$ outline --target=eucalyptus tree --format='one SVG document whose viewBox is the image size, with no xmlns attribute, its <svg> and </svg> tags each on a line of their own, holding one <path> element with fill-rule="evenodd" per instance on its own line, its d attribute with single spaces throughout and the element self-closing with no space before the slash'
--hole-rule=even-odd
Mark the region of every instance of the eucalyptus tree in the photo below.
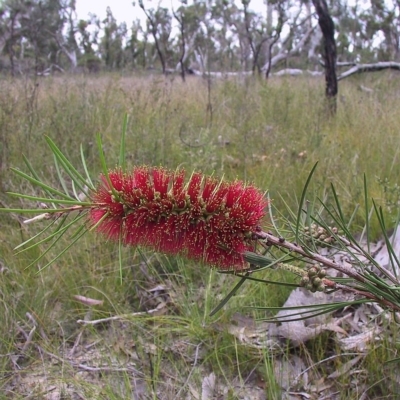
<svg viewBox="0 0 400 400">
<path fill-rule="evenodd" d="M 154 40 L 156 50 L 162 69 L 163 74 L 166 74 L 169 62 L 173 53 L 172 48 L 171 50 L 173 39 L 171 36 L 172 30 L 172 17 L 168 8 L 158 6 L 157 9 L 145 7 L 143 0 L 139 0 L 139 5 L 145 14 L 147 19 L 147 28 Z"/>
<path fill-rule="evenodd" d="M 400 61 L 400 1 L 390 0 L 386 1 L 382 0 L 370 0 L 370 6 L 361 12 L 360 18 L 363 23 L 362 35 L 365 48 L 368 46 L 378 48 L 374 58 L 380 61 L 384 60 Z"/>
<path fill-rule="evenodd" d="M 124 66 L 124 43 L 127 33 L 126 23 L 122 23 L 119 25 L 113 15 L 110 7 L 107 7 L 106 13 L 106 17 L 102 22 L 101 30 L 104 35 L 100 38 L 99 49 L 100 56 L 104 61 L 106 68 L 110 70 L 115 69 L 119 69 Z"/>
<path fill-rule="evenodd" d="M 273 0 L 268 3 L 269 10 L 268 13 L 270 19 L 272 15 L 277 22 L 273 28 L 274 35 L 272 39 L 273 48 L 268 48 L 269 53 L 263 67 L 267 77 L 271 69 L 281 63 L 286 63 L 288 59 L 295 57 L 304 64 L 312 47 L 312 39 L 315 34 L 316 25 L 312 23 L 312 18 L 313 12 L 310 7 L 308 0 L 299 2 L 290 0 L 283 2 Z"/>
<path fill-rule="evenodd" d="M 31 6 L 30 2 L 22 1 L 24 0 L 14 1 L 7 0 L 2 2 L 0 12 L 1 21 L 0 28 L 0 53 L 6 55 L 9 59 L 11 75 L 15 75 L 17 66 L 16 63 L 17 53 L 20 53 L 22 41 L 23 33 L 22 21 L 30 16 L 29 15 Z"/>
<path fill-rule="evenodd" d="M 40 1 L 25 1 L 30 14 L 25 18 L 21 18 L 22 38 L 21 44 L 26 43 L 26 52 L 34 62 L 34 68 L 36 73 L 40 73 L 51 65 L 58 65 L 60 62 L 60 56 L 59 47 L 55 38 L 64 29 L 64 20 L 60 12 L 62 4 L 59 0 L 44 0 Z"/>
<path fill-rule="evenodd" d="M 336 71 L 336 63 L 337 55 L 336 51 L 335 30 L 334 23 L 330 15 L 326 0 L 312 0 L 317 14 L 320 27 L 323 34 L 324 42 L 324 49 L 323 54 L 324 60 L 326 87 L 326 96 L 328 100 L 328 108 L 331 114 L 336 114 L 336 98 L 338 91 L 338 87 Z"/>
<path fill-rule="evenodd" d="M 214 2 L 209 0 L 194 0 L 191 4 L 187 4 L 186 0 L 182 0 L 178 10 L 173 10 L 173 14 L 178 26 L 177 43 L 175 49 L 178 53 L 178 64 L 175 69 L 180 68 L 182 74 L 182 68 L 188 69 L 189 68 L 200 69 L 202 73 L 209 71 L 211 67 L 210 60 L 221 61 L 216 54 L 216 43 L 219 41 L 217 23 L 215 16 Z"/>
<path fill-rule="evenodd" d="M 147 65 L 147 57 L 146 50 L 148 39 L 148 32 L 142 28 L 140 21 L 138 19 L 135 21 L 133 21 L 128 33 L 126 43 L 124 47 L 125 61 L 126 65 L 129 65 L 133 68 L 141 68 L 145 69 Z"/>
<path fill-rule="evenodd" d="M 282 2 L 274 0 L 265 1 L 267 12 L 266 20 L 254 14 L 255 26 L 250 31 L 249 14 L 247 7 L 249 0 L 242 0 L 245 23 L 246 23 L 246 31 L 248 35 L 253 55 L 253 65 L 252 69 L 254 73 L 256 65 L 259 72 L 261 72 L 261 58 L 264 53 L 264 66 L 265 76 L 268 78 L 272 65 L 272 56 L 274 46 L 279 42 L 284 24 L 287 18 L 285 12 Z M 256 37 L 251 40 L 251 31 L 255 32 L 252 37 Z"/>
<path fill-rule="evenodd" d="M 1 6 L 0 21 L 0 31 L 1 35 L 0 44 L 0 50 L 2 54 L 7 56 L 9 60 L 10 70 L 13 75 L 16 71 L 23 72 L 32 67 L 36 73 L 41 73 L 50 67 L 55 67 L 61 69 L 64 39 L 64 29 L 67 22 L 67 9 L 73 10 L 76 3 L 72 0 L 4 0 Z"/>
<path fill-rule="evenodd" d="M 57 32 L 55 37 L 59 47 L 68 59 L 70 63 L 71 70 L 73 71 L 77 66 L 77 59 L 80 53 L 80 51 L 77 40 L 76 35 L 78 30 L 77 25 L 78 22 L 76 10 L 76 0 L 67 0 L 62 4 L 61 11 L 64 21 L 64 30 Z"/>
<path fill-rule="evenodd" d="M 205 17 L 207 10 L 205 2 L 201 1 L 196 1 L 189 5 L 188 5 L 186 0 L 181 0 L 180 5 L 176 10 L 172 9 L 173 15 L 178 25 L 178 30 L 177 39 L 179 55 L 179 61 L 175 69 L 180 71 L 183 80 L 185 80 L 186 71 L 190 69 L 190 57 L 194 55 L 196 47 L 200 45 L 201 40 L 199 40 L 203 35 Z"/>
<path fill-rule="evenodd" d="M 237 70 L 238 66 L 238 35 L 233 22 L 239 15 L 239 11 L 234 0 L 215 0 L 212 3 L 210 8 L 211 12 L 209 15 L 209 26 L 208 30 L 211 39 L 214 43 L 210 49 L 215 50 L 209 54 L 214 69 L 220 69 L 227 71 Z"/>
<path fill-rule="evenodd" d="M 77 27 L 78 31 L 78 44 L 82 50 L 82 54 L 79 61 L 80 66 L 86 68 L 90 72 L 97 72 L 100 68 L 101 61 L 96 53 L 95 49 L 98 45 L 98 38 L 100 30 L 100 22 L 95 14 L 91 14 L 89 20 L 79 20 Z"/>
<path fill-rule="evenodd" d="M 212 10 L 213 0 L 195 0 L 194 3 L 197 13 L 197 24 L 192 26 L 196 33 L 194 37 L 194 43 L 193 45 L 194 49 L 193 53 L 195 62 L 202 72 L 209 72 L 212 68 L 211 64 L 213 59 L 218 59 L 214 57 L 216 50 L 216 40 L 215 36 L 216 28 L 212 16 Z M 214 14 L 215 16 L 215 9 Z"/>
<path fill-rule="evenodd" d="M 344 0 L 329 3 L 329 10 L 336 27 L 337 35 L 336 39 L 337 45 L 338 57 L 341 62 L 346 62 L 361 63 L 383 61 L 399 61 L 400 57 L 400 2 L 397 0 L 355 0 L 351 2 Z"/>
</svg>

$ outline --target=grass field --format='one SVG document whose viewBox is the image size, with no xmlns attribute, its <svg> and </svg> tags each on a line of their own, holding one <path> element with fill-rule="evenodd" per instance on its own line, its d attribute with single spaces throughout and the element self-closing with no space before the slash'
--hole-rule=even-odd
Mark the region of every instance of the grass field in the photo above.
<svg viewBox="0 0 400 400">
<path fill-rule="evenodd" d="M 281 306 L 290 292 L 285 287 L 248 284 L 215 316 L 209 317 L 210 312 L 233 287 L 237 279 L 185 260 L 134 248 L 123 248 L 123 268 L 120 272 L 118 246 L 90 233 L 52 265 L 38 273 L 39 269 L 69 242 L 66 237 L 36 265 L 28 266 L 47 245 L 17 254 L 13 248 L 43 228 L 42 223 L 22 226 L 18 215 L 0 213 L 0 399 L 257 399 L 297 398 L 281 391 L 283 376 L 277 373 L 280 360 L 302 359 L 313 373 L 310 382 L 293 383 L 292 392 L 307 392 L 313 400 L 323 398 L 319 388 L 328 384 L 334 387 L 337 399 L 362 399 L 397 398 L 397 386 L 387 377 L 396 373 L 397 365 L 382 368 L 384 362 L 396 356 L 397 324 L 387 324 L 381 338 L 369 348 L 356 375 L 346 372 L 330 383 L 326 377 L 347 364 L 350 355 L 341 355 L 334 336 L 327 332 L 297 348 L 287 345 L 277 351 L 251 344 L 253 319 L 264 317 L 263 311 L 245 308 L 249 306 Z M 382 206 L 390 229 L 398 217 L 400 163 L 399 114 L 400 81 L 397 73 L 377 73 L 341 81 L 337 117 L 327 118 L 324 104 L 324 83 L 322 79 L 282 78 L 264 81 L 208 81 L 195 78 L 183 83 L 177 78 L 112 76 L 49 78 L 36 80 L 0 80 L 0 198 L 3 207 L 27 207 L 28 203 L 6 196 L 7 191 L 33 193 L 33 189 L 9 171 L 9 166 L 23 168 L 22 154 L 26 155 L 43 180 L 56 185 L 57 175 L 51 154 L 43 138 L 50 136 L 76 165 L 80 165 L 79 147 L 81 143 L 92 175 L 97 176 L 101 170 L 95 139 L 97 132 L 102 135 L 104 152 L 111 168 L 117 164 L 121 130 L 125 114 L 129 116 L 126 143 L 128 165 L 151 165 L 202 171 L 220 177 L 250 181 L 270 195 L 273 208 L 284 213 L 287 206 L 296 210 L 305 181 L 314 164 L 319 163 L 311 184 L 310 192 L 329 201 L 329 185 L 335 184 L 345 214 L 350 216 L 359 203 L 360 211 L 351 225 L 354 233 L 361 231 L 365 222 L 363 218 L 364 174 L 367 178 L 370 195 Z M 267 278 L 290 280 L 281 271 L 264 272 Z M 77 295 L 102 301 L 99 305 L 82 304 Z M 378 226 L 372 222 L 372 235 L 378 236 Z M 362 85 L 374 90 L 368 93 L 360 89 Z M 317 363 L 334 355 L 330 362 Z M 115 320 L 90 322 L 111 317 Z"/>
</svg>

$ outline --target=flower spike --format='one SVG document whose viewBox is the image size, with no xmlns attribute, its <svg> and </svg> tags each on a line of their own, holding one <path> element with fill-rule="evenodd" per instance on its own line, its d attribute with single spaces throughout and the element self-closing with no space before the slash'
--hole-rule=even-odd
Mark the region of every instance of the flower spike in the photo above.
<svg viewBox="0 0 400 400">
<path fill-rule="evenodd" d="M 229 183 L 194 172 L 185 185 L 185 171 L 170 171 L 160 167 L 151 168 L 144 166 L 134 168 L 129 174 L 117 169 L 109 172 L 108 177 L 102 176 L 100 184 L 92 196 L 93 205 L 89 213 L 90 222 L 96 230 L 112 240 L 121 240 L 126 245 L 140 245 L 152 248 L 157 251 L 173 254 L 181 254 L 189 258 L 206 263 L 221 269 L 240 271 L 250 268 L 243 256 L 244 252 L 254 250 L 254 242 L 253 235 L 265 214 L 267 202 L 262 193 L 254 187 L 239 181 Z"/>
</svg>

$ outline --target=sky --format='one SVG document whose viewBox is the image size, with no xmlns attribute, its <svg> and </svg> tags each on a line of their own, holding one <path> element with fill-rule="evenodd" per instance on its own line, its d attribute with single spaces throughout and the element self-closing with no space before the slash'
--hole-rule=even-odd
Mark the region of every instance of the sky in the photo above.
<svg viewBox="0 0 400 400">
<path fill-rule="evenodd" d="M 89 13 L 95 13 L 101 20 L 105 18 L 107 7 L 110 7 L 112 12 L 118 23 L 125 21 L 129 27 L 134 20 L 138 19 L 143 19 L 143 12 L 136 3 L 135 8 L 132 4 L 133 0 L 98 0 L 94 1 L 90 0 L 76 0 L 76 10 L 79 19 L 87 19 Z M 150 6 L 154 4 L 155 7 L 157 3 L 153 0 L 144 0 L 144 4 L 148 3 Z"/>
<path fill-rule="evenodd" d="M 118 23 L 125 21 L 129 29 L 133 20 L 139 19 L 144 21 L 145 17 L 143 12 L 138 5 L 138 1 L 128 0 L 76 0 L 76 9 L 79 19 L 87 19 L 89 13 L 95 13 L 101 20 L 105 18 L 106 14 L 106 10 L 108 6 L 110 7 L 112 12 Z M 250 8 L 259 12 L 265 10 L 264 0 L 251 0 L 250 4 Z M 161 6 L 169 7 L 173 4 L 177 9 L 180 3 L 175 0 L 161 0 Z M 144 5 L 150 8 L 152 7 L 156 8 L 160 1 L 160 0 L 143 0 Z M 135 7 L 131 4 L 135 2 Z"/>
</svg>

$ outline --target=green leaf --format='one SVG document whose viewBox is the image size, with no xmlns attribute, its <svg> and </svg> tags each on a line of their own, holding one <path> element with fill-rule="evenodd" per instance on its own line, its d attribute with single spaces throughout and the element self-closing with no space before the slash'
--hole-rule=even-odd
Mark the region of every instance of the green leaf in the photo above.
<svg viewBox="0 0 400 400">
<path fill-rule="evenodd" d="M 210 315 L 211 318 L 214 315 L 224 307 L 231 298 L 235 295 L 246 280 L 247 276 L 243 276 L 241 279 L 228 294 L 211 312 Z"/>
<path fill-rule="evenodd" d="M 39 273 L 56 261 L 62 256 L 88 231 L 85 227 L 86 226 L 82 226 L 78 228 L 78 231 L 72 236 L 75 236 L 75 239 L 67 246 L 55 257 L 44 266 L 43 267 L 39 269 L 37 273 Z"/>
<path fill-rule="evenodd" d="M 118 243 L 118 259 L 119 263 L 120 281 L 121 286 L 123 282 L 123 271 L 122 254 L 123 243 L 122 240 L 122 236 L 120 235 Z"/>
<path fill-rule="evenodd" d="M 370 253 L 370 226 L 369 221 L 368 202 L 368 192 L 366 176 L 364 173 L 364 193 L 365 213 L 366 213 L 365 220 L 365 229 L 368 249 L 368 253 Z"/>
<path fill-rule="evenodd" d="M 51 149 L 55 157 L 57 158 L 67 174 L 69 175 L 71 179 L 75 181 L 76 185 L 83 191 L 85 191 L 84 187 L 88 184 L 85 179 L 76 169 L 61 151 L 51 139 L 50 137 L 46 136 L 45 139 L 47 143 Z"/>
<path fill-rule="evenodd" d="M 73 200 L 73 198 L 58 190 L 52 187 L 45 184 L 39 180 L 35 178 L 34 178 L 27 174 L 15 168 L 10 168 L 11 171 L 35 185 L 38 186 L 52 194 L 57 195 L 68 200 Z"/>
<path fill-rule="evenodd" d="M 66 185 L 66 183 L 61 173 L 61 172 L 58 161 L 57 162 L 57 158 L 54 153 L 53 155 L 54 163 L 55 165 L 59 183 L 60 183 L 66 195 L 69 195 L 69 191 Z"/>
<path fill-rule="evenodd" d="M 61 230 L 68 229 L 68 227 L 66 227 L 62 228 L 63 225 L 68 217 L 68 215 L 64 215 L 58 220 L 59 222 L 58 226 L 56 228 L 51 234 L 47 236 L 43 239 L 39 241 L 34 243 L 30 246 L 29 247 L 24 247 L 33 240 L 39 236 L 37 235 L 36 234 L 33 238 L 29 239 L 16 247 L 15 248 L 14 250 L 16 250 L 22 247 L 23 247 L 25 248 L 23 248 L 15 254 L 19 254 L 36 247 L 51 240 L 54 237 L 60 234 Z M 56 219 L 47 227 L 51 227 L 57 220 Z M 42 233 L 43 231 L 39 232 Z"/>
<path fill-rule="evenodd" d="M 54 241 L 50 244 L 48 248 L 44 251 L 34 260 L 24 269 L 27 269 L 39 262 L 57 243 L 67 231 L 67 229 L 63 229 L 62 231 L 61 229 L 61 234 L 59 231 L 56 235 L 52 236 L 52 238 L 55 237 Z"/>
<path fill-rule="evenodd" d="M 55 198 L 49 199 L 47 198 L 28 195 L 20 194 L 22 193 L 7 192 L 7 194 L 11 196 L 34 201 L 46 203 L 63 204 L 68 205 L 89 206 L 93 206 L 93 203 L 89 202 L 82 202 L 78 200 L 73 200 L 53 199 Z M 39 212 L 45 213 L 50 210 L 45 209 L 42 210 L 38 209 L 36 210 L 39 214 Z"/>
<path fill-rule="evenodd" d="M 32 237 L 28 239 L 14 248 L 14 250 L 17 250 L 22 247 L 34 241 L 48 230 L 56 223 L 56 219 L 53 219 L 47 226 L 38 233 Z M 67 218 L 67 215 L 65 215 L 64 218 Z"/>
<path fill-rule="evenodd" d="M 53 209 L 18 209 L 4 208 L 0 208 L 0 212 L 9 213 L 30 214 L 37 214 L 58 213 L 65 213 L 72 210 L 70 210 L 65 208 Z"/>
<path fill-rule="evenodd" d="M 96 139 L 99 153 L 100 161 L 102 168 L 103 174 L 110 188 L 113 195 L 117 198 L 118 194 L 115 189 L 110 179 L 109 175 L 106 161 L 104 153 L 103 148 L 102 142 L 100 134 L 97 134 Z"/>
<path fill-rule="evenodd" d="M 344 216 L 342 211 L 339 199 L 337 193 L 333 184 L 331 182 L 331 189 L 336 206 L 336 210 L 339 216 L 341 223 L 341 225 L 347 225 L 345 222 Z"/>
<path fill-rule="evenodd" d="M 297 284 L 289 283 L 285 282 L 273 281 L 264 279 L 256 278 L 255 277 L 250 275 L 248 276 L 244 276 L 240 274 L 237 274 L 235 275 L 242 278 L 243 277 L 247 280 L 248 280 L 265 284 L 271 284 L 281 286 L 291 287 L 294 289 L 299 287 L 299 285 Z"/>
<path fill-rule="evenodd" d="M 38 174 L 37 173 L 24 154 L 23 156 L 22 154 L 23 160 L 24 162 L 27 167 L 33 176 L 37 181 L 41 181 Z M 43 188 L 44 192 L 50 197 L 52 196 L 51 193 L 52 192 L 48 190 Z"/>
<path fill-rule="evenodd" d="M 353 301 L 345 302 L 337 302 L 320 304 L 285 307 L 246 307 L 253 309 L 277 312 L 282 311 L 288 311 L 292 310 L 293 312 L 280 317 L 275 316 L 270 318 L 260 319 L 263 321 L 275 323 L 279 323 L 304 320 L 320 315 L 332 312 L 349 306 L 361 304 L 366 303 L 371 301 L 367 299 L 361 299 Z"/>
<path fill-rule="evenodd" d="M 86 181 L 89 188 L 93 190 L 95 189 L 95 187 L 92 181 L 89 173 L 88 170 L 84 154 L 82 143 L 80 146 L 80 151 L 82 163 L 86 176 Z"/>
<path fill-rule="evenodd" d="M 308 187 L 311 181 L 313 175 L 315 171 L 318 164 L 318 161 L 313 167 L 309 174 L 303 189 L 302 194 L 300 200 L 299 207 L 297 215 L 296 224 L 295 237 L 297 243 L 299 240 L 299 233 L 301 220 L 301 216 L 303 212 L 303 206 L 306 196 Z"/>
<path fill-rule="evenodd" d="M 50 251 L 63 236 L 69 229 L 72 226 L 80 220 L 85 215 L 77 215 L 69 224 L 63 227 L 58 229 L 46 238 L 45 238 L 39 242 L 34 244 L 27 248 L 21 250 L 20 252 L 22 252 L 34 247 L 38 246 L 39 244 L 47 242 L 50 239 L 55 238 L 54 240 L 45 251 L 40 254 L 36 259 L 29 264 L 26 268 L 28 268 L 37 263 Z M 47 266 L 51 264 L 54 260 L 53 261 L 45 265 Z"/>
<path fill-rule="evenodd" d="M 126 172 L 126 149 L 125 145 L 126 141 L 126 135 L 129 118 L 127 114 L 125 114 L 123 124 L 121 135 L 120 149 L 119 156 L 119 166 L 121 167 L 122 171 Z"/>
<path fill-rule="evenodd" d="M 245 252 L 243 256 L 246 261 L 252 264 L 254 264 L 260 267 L 255 271 L 260 271 L 267 268 L 270 269 L 276 266 L 278 269 L 280 264 L 283 264 L 284 259 L 286 263 L 290 261 L 288 259 L 287 261 L 288 254 L 286 253 L 278 259 L 272 260 L 262 255 L 250 252 Z"/>
<path fill-rule="evenodd" d="M 72 189 L 72 190 L 76 199 L 78 200 L 76 201 L 81 201 L 79 200 L 79 196 L 76 190 L 75 184 L 73 180 L 71 181 Z M 83 191 L 82 193 L 84 193 Z"/>
<path fill-rule="evenodd" d="M 383 214 L 382 208 L 377 206 L 375 202 L 376 201 L 373 201 L 373 205 L 379 222 L 382 234 L 384 237 L 385 242 L 392 267 L 395 278 L 397 281 L 397 271 L 395 267 L 395 263 L 399 269 L 400 263 L 396 253 L 393 248 L 392 243 L 391 243 L 387 234 L 387 230 Z"/>
</svg>

